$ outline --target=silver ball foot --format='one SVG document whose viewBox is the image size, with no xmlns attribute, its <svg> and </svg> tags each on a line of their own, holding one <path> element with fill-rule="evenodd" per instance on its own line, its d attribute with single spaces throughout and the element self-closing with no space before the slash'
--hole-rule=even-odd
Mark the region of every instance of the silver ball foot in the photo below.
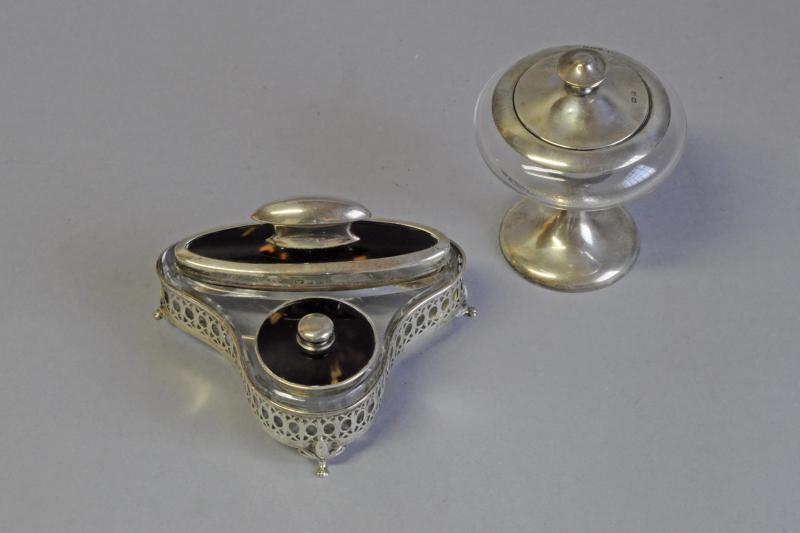
<svg viewBox="0 0 800 533">
<path fill-rule="evenodd" d="M 326 464 L 328 459 L 337 456 L 343 452 L 345 448 L 343 445 L 330 443 L 324 437 L 320 436 L 315 439 L 308 449 L 298 449 L 298 452 L 305 457 L 317 461 L 317 469 L 315 473 L 317 477 L 323 478 L 329 475 Z"/>
<path fill-rule="evenodd" d="M 326 462 L 324 461 L 319 461 L 317 471 L 316 469 L 315 475 L 320 478 L 324 478 L 329 476 L 329 472 L 326 466 Z"/>
<path fill-rule="evenodd" d="M 153 314 L 153 318 L 156 320 L 160 320 L 164 318 L 164 315 L 161 309 L 157 309 Z"/>
<path fill-rule="evenodd" d="M 464 316 L 468 318 L 475 318 L 479 315 L 478 314 L 477 308 L 476 308 L 472 306 L 466 306 L 461 313 L 461 316 Z"/>
<path fill-rule="evenodd" d="M 588 291 L 608 286 L 623 277 L 637 260 L 639 246 L 638 233 L 633 219 L 624 208 L 618 207 L 596 211 L 568 211 L 548 207 L 528 199 L 522 199 L 505 214 L 500 231 L 500 246 L 505 257 L 516 270 L 530 281 L 551 289 L 568 292 Z"/>
</svg>

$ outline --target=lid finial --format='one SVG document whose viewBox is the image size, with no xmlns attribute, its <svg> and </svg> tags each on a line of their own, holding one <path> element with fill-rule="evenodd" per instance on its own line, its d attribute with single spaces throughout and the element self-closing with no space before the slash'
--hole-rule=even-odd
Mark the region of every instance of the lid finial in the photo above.
<svg viewBox="0 0 800 533">
<path fill-rule="evenodd" d="M 317 356 L 322 355 L 329 350 L 335 341 L 334 324 L 332 320 L 324 314 L 315 312 L 306 315 L 301 318 L 298 324 L 297 331 L 297 342 L 301 349 L 308 354 Z"/>
<path fill-rule="evenodd" d="M 590 94 L 605 80 L 607 69 L 606 63 L 601 53 L 595 49 L 583 47 L 571 50 L 561 55 L 558 60 L 557 67 L 558 75 L 571 90 L 580 95 Z"/>
</svg>

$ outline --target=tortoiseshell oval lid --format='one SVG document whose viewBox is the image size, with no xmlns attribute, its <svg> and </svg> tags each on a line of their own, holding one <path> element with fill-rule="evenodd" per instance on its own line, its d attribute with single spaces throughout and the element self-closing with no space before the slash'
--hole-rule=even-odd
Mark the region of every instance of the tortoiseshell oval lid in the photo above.
<svg viewBox="0 0 800 533">
<path fill-rule="evenodd" d="M 371 219 L 371 213 L 358 203 L 333 198 L 296 198 L 263 205 L 252 216 L 256 223 L 225 228 L 196 235 L 177 244 L 174 251 L 180 268 L 189 276 L 206 282 L 228 286 L 296 291 L 309 290 L 341 290 L 374 287 L 410 282 L 436 273 L 450 260 L 450 240 L 438 231 L 420 225 L 394 221 Z"/>
</svg>

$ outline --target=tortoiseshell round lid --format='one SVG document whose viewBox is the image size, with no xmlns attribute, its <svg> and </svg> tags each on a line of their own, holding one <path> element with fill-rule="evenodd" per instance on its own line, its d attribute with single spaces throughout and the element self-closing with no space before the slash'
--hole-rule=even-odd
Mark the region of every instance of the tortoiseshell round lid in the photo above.
<svg viewBox="0 0 800 533">
<path fill-rule="evenodd" d="M 273 311 L 263 323 L 257 335 L 258 357 L 265 370 L 275 378 L 292 386 L 327 388 L 346 385 L 357 379 L 362 374 L 375 353 L 377 342 L 375 331 L 369 319 L 360 311 L 347 303 L 327 298 L 309 298 L 291 302 Z M 303 321 L 311 317 L 322 317 L 329 322 L 331 342 L 320 351 L 306 349 L 300 335 Z"/>
</svg>

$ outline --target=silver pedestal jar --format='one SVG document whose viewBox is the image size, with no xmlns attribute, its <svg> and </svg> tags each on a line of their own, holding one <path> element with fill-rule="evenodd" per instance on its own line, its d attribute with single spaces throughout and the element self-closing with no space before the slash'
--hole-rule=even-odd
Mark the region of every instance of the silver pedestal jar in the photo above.
<svg viewBox="0 0 800 533">
<path fill-rule="evenodd" d="M 644 66 L 623 54 L 599 48 L 563 46 L 532 54 L 496 74 L 488 81 L 477 102 L 475 116 L 478 145 L 485 162 L 501 181 L 524 196 L 504 217 L 500 233 L 501 250 L 511 265 L 526 278 L 545 287 L 565 291 L 584 291 L 604 287 L 621 278 L 634 265 L 640 245 L 634 220 L 621 205 L 651 191 L 671 173 L 682 154 L 686 133 L 685 115 L 677 95 Z"/>
<path fill-rule="evenodd" d="M 460 248 L 437 230 L 414 224 L 370 218 L 370 212 L 356 203 L 327 198 L 301 198 L 265 205 L 253 214 L 254 223 L 213 230 L 182 240 L 162 253 L 156 264 L 163 290 L 156 318 L 167 318 L 172 324 L 213 347 L 233 363 L 244 381 L 246 399 L 267 432 L 274 438 L 318 462 L 317 476 L 327 476 L 326 463 L 369 428 L 378 410 L 388 374 L 399 355 L 459 315 L 475 316 L 475 310 L 467 306 L 463 283 L 464 255 Z"/>
</svg>

